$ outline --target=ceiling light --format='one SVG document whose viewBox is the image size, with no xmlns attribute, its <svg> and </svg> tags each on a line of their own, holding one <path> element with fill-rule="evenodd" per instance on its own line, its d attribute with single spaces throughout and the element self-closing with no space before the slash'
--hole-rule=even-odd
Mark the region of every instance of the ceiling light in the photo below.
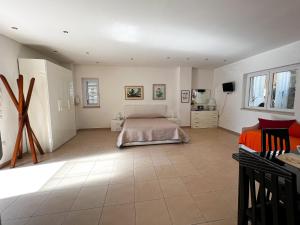
<svg viewBox="0 0 300 225">
<path fill-rule="evenodd" d="M 18 27 L 13 27 L 15 26 L 11 27 L 11 29 L 16 30 L 18 30 Z"/>
<path fill-rule="evenodd" d="M 66 30 L 63 31 L 64 34 L 68 34 L 70 32 Z"/>
</svg>

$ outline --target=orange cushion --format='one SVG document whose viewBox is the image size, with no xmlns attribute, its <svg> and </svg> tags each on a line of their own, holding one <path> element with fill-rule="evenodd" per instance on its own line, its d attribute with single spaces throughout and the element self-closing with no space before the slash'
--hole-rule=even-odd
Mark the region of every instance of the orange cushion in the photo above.
<svg viewBox="0 0 300 225">
<path fill-rule="evenodd" d="M 248 147 L 253 150 L 258 151 L 256 152 L 261 152 L 261 130 L 259 129 L 255 130 L 249 130 L 244 132 L 240 135 L 239 144 L 242 144 Z M 300 138 L 296 137 L 294 137 L 290 135 L 290 146 L 292 150 L 295 150 L 297 147 L 297 145 L 300 145 Z"/>
<path fill-rule="evenodd" d="M 291 137 L 292 136 L 295 137 L 300 138 L 300 124 L 296 122 L 295 121 L 289 129 L 289 133 Z"/>
</svg>

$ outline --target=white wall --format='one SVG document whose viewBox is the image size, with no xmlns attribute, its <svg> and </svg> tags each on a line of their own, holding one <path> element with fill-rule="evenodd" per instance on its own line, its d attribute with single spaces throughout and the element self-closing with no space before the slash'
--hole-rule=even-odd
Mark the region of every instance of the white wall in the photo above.
<svg viewBox="0 0 300 225">
<path fill-rule="evenodd" d="M 181 90 L 189 90 L 191 91 L 192 79 L 192 68 L 190 67 L 179 67 L 177 70 L 177 113 L 180 120 L 180 125 L 183 126 L 190 126 L 191 103 L 191 99 L 188 103 L 181 103 Z M 190 91 L 190 94 L 191 96 L 191 92 Z"/>
<path fill-rule="evenodd" d="M 81 104 L 76 107 L 76 115 L 77 127 L 78 129 L 91 128 L 109 128 L 111 119 L 115 117 L 118 112 L 123 112 L 123 104 L 167 104 L 168 106 L 169 115 L 176 114 L 176 68 L 162 68 L 140 67 L 107 67 L 88 65 L 76 65 L 74 69 L 75 81 L 75 93 L 82 99 L 82 93 L 81 80 L 83 77 L 92 78 L 99 78 L 100 94 L 100 108 L 83 108 Z M 125 100 L 124 85 L 144 85 L 144 100 Z M 167 95 L 165 100 L 152 100 L 152 84 L 160 84 L 166 84 Z"/>
<path fill-rule="evenodd" d="M 300 63 L 300 41 L 294 43 L 269 51 L 263 53 L 216 69 L 214 71 L 213 89 L 215 90 L 215 96 L 217 101 L 218 109 L 222 109 L 225 101 L 225 95 L 222 91 L 222 83 L 233 81 L 236 83 L 236 91 L 228 96 L 227 97 L 223 112 L 220 116 L 219 122 L 219 126 L 236 132 L 241 132 L 242 127 L 256 124 L 258 117 L 261 117 L 269 119 L 286 118 L 296 118 L 299 122 L 300 118 L 300 78 L 297 77 L 296 95 L 295 104 L 295 116 L 283 115 L 269 113 L 249 111 L 241 109 L 243 98 L 243 75 L 247 73 L 293 64 Z"/>
<path fill-rule="evenodd" d="M 195 68 L 193 68 L 192 71 L 192 89 L 212 89 L 213 82 L 213 78 L 214 72 L 213 70 L 206 70 Z"/>
<path fill-rule="evenodd" d="M 35 51 L 20 44 L 15 41 L 1 35 L 0 36 L 0 47 L 1 51 L 0 64 L 0 74 L 5 75 L 13 90 L 17 95 L 17 89 L 16 80 L 19 74 L 18 67 L 17 59 L 20 57 L 27 58 L 46 58 L 45 56 Z M 1 164 L 11 159 L 17 133 L 17 124 L 18 118 L 17 111 L 6 91 L 1 81 L 0 82 L 0 128 L 3 144 L 2 142 L 4 154 L 3 157 L 0 161 L 0 165 Z"/>
</svg>

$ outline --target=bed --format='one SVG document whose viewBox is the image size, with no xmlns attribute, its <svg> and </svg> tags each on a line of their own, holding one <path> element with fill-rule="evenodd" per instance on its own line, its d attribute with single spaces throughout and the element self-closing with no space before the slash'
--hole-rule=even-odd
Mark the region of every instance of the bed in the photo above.
<svg viewBox="0 0 300 225">
<path fill-rule="evenodd" d="M 166 105 L 124 105 L 124 114 L 126 118 L 122 128 L 121 132 L 118 137 L 117 144 L 118 148 L 129 146 L 143 145 L 158 144 L 181 143 L 185 143 L 189 142 L 189 137 L 179 126 L 179 125 L 172 121 L 169 121 L 166 117 L 167 108 Z"/>
</svg>

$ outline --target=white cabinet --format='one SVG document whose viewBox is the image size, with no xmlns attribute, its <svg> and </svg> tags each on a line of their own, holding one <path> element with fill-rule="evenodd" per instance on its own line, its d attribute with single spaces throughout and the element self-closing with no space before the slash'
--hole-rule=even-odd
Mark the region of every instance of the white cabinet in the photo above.
<svg viewBox="0 0 300 225">
<path fill-rule="evenodd" d="M 218 117 L 218 112 L 216 111 L 192 111 L 191 114 L 191 127 L 194 128 L 208 128 L 217 127 Z"/>
<path fill-rule="evenodd" d="M 31 100 L 28 111 L 31 125 L 40 143 L 45 151 L 51 152 L 53 151 L 76 135 L 75 114 L 73 80 L 72 71 L 43 59 L 18 59 L 20 72 L 24 77 L 24 93 L 27 93 L 29 83 L 31 78 L 35 78 L 35 82 Z"/>
<path fill-rule="evenodd" d="M 111 131 L 121 131 L 124 120 L 113 119 L 112 121 L 111 119 Z"/>
</svg>

